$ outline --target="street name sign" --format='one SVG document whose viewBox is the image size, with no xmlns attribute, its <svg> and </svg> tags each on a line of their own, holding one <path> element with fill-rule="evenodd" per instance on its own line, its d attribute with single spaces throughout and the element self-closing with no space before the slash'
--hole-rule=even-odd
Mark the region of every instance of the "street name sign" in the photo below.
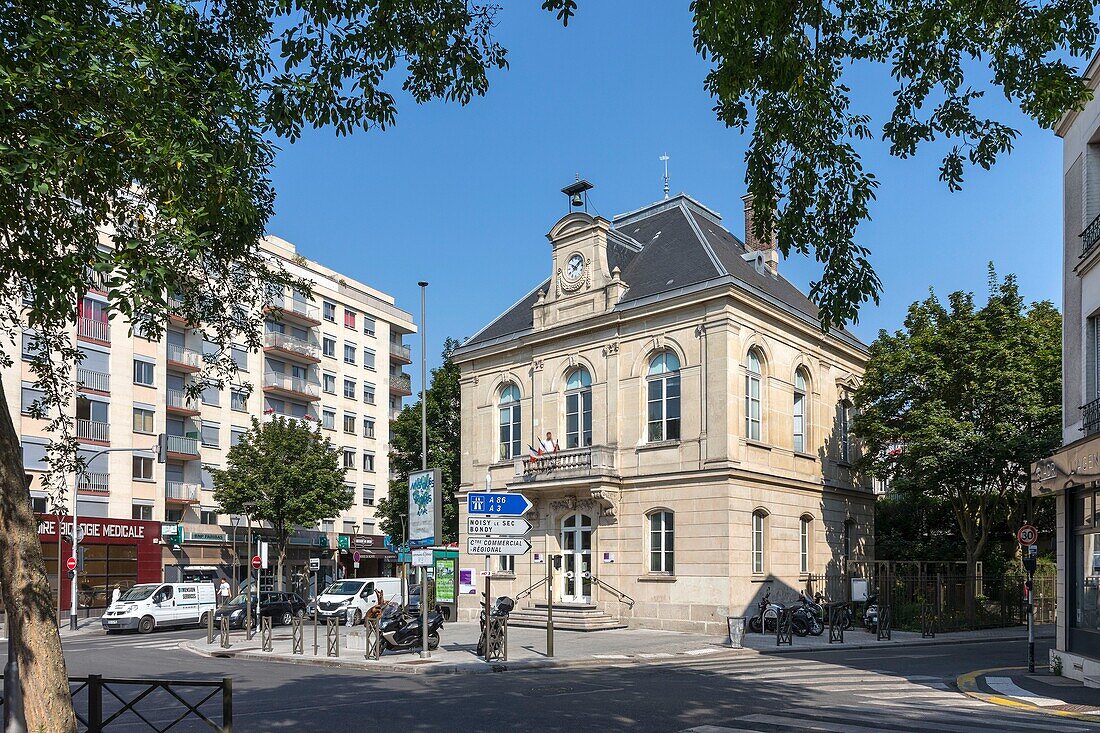
<svg viewBox="0 0 1100 733">
<path fill-rule="evenodd" d="M 520 537 L 467 537 L 467 551 L 470 555 L 493 556 L 502 556 L 523 555 L 530 551 L 532 545 L 526 538 Z"/>
<path fill-rule="evenodd" d="M 525 519 L 506 516 L 468 516 L 468 536 L 492 536 L 521 537 L 525 536 L 531 528 L 530 523 Z"/>
<path fill-rule="evenodd" d="M 411 552 L 412 565 L 415 567 L 429 567 L 433 565 L 434 551 L 430 548 L 419 549 L 414 547 Z"/>
<path fill-rule="evenodd" d="M 467 496 L 468 506 L 468 515 L 488 515 L 520 517 L 533 507 L 531 503 L 524 495 L 518 493 L 489 492 L 472 492 Z"/>
</svg>

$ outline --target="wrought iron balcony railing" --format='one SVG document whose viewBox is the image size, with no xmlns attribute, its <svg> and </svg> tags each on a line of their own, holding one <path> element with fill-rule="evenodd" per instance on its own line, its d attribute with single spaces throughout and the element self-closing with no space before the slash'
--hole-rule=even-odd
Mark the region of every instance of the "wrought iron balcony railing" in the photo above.
<svg viewBox="0 0 1100 733">
<path fill-rule="evenodd" d="M 1087 256 L 1096 246 L 1100 241 L 1100 215 L 1096 216 L 1080 235 L 1081 241 L 1081 257 Z"/>
<path fill-rule="evenodd" d="M 1082 429 L 1086 435 L 1090 435 L 1100 432 L 1100 397 L 1080 407 L 1082 414 Z"/>
</svg>

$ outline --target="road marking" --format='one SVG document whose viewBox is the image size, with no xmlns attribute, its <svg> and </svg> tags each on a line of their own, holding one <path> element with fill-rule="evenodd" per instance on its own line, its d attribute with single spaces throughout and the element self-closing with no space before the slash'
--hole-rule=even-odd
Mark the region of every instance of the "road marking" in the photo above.
<svg viewBox="0 0 1100 733">
<path fill-rule="evenodd" d="M 704 648 L 689 650 L 683 653 L 686 655 L 695 656 L 709 655 L 723 650 L 712 647 L 710 648 Z"/>
<path fill-rule="evenodd" d="M 660 659 L 671 658 L 675 656 L 674 654 L 670 653 L 661 652 L 659 653 L 643 653 L 636 655 L 640 658 L 647 659 Z"/>
<path fill-rule="evenodd" d="M 1008 697 L 1020 700 L 1041 707 L 1065 705 L 1065 701 L 1038 695 L 1017 685 L 1008 677 L 986 677 L 985 682 L 991 689 Z"/>
<path fill-rule="evenodd" d="M 632 658 L 628 655 L 616 654 L 596 654 L 591 657 L 598 659 L 628 659 Z"/>
</svg>

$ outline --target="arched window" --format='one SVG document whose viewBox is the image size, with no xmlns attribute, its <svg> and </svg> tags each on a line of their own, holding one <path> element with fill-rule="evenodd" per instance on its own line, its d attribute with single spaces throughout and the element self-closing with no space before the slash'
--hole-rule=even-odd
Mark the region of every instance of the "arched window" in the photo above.
<svg viewBox="0 0 1100 733">
<path fill-rule="evenodd" d="M 793 409 L 793 447 L 796 452 L 806 452 L 806 422 L 807 384 L 804 372 L 799 368 L 795 373 L 794 384 Z"/>
<path fill-rule="evenodd" d="M 746 365 L 745 393 L 746 397 L 746 438 L 757 441 L 761 440 L 761 362 L 758 352 L 754 349 L 748 353 Z"/>
<path fill-rule="evenodd" d="M 751 558 L 753 574 L 764 574 L 766 564 L 765 550 L 767 514 L 763 509 L 757 509 L 752 516 Z"/>
<path fill-rule="evenodd" d="M 648 441 L 676 440 L 680 439 L 680 364 L 676 355 L 670 351 L 664 351 L 657 354 L 650 360 L 647 379 L 648 433 Z"/>
<path fill-rule="evenodd" d="M 566 449 L 591 446 L 592 441 L 592 401 L 591 376 L 587 369 L 582 367 L 574 370 L 567 377 L 565 398 L 566 404 Z"/>
<path fill-rule="evenodd" d="M 851 404 L 846 400 L 841 400 L 837 405 L 837 415 L 836 419 L 837 429 L 837 438 L 839 453 L 839 460 L 844 463 L 850 463 L 850 418 Z"/>
<path fill-rule="evenodd" d="M 674 574 L 674 516 L 671 511 L 663 510 L 656 510 L 648 514 L 649 522 L 649 572 L 654 573 Z"/>
<path fill-rule="evenodd" d="M 520 428 L 521 420 L 520 394 L 517 385 L 509 383 L 502 388 L 499 400 L 499 444 L 500 460 L 508 460 L 518 457 L 520 453 L 521 432 Z"/>
<path fill-rule="evenodd" d="M 813 518 L 809 515 L 803 515 L 800 520 L 800 563 L 799 568 L 801 574 L 809 574 L 811 565 L 811 557 L 813 534 Z"/>
</svg>

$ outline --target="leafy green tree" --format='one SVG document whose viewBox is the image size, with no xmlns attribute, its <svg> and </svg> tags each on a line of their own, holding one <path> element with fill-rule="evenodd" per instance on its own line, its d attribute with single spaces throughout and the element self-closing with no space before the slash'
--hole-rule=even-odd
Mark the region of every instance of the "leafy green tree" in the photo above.
<svg viewBox="0 0 1100 733">
<path fill-rule="evenodd" d="M 971 2 L 915 2 L 868 0 L 692 0 L 695 50 L 712 66 L 704 81 L 719 121 L 742 132 L 752 127 L 746 158 L 748 191 L 754 195 L 756 235 L 765 242 L 774 230 L 780 251 L 813 254 L 823 266 L 822 276 L 810 286 L 810 295 L 821 308 L 822 323 L 837 325 L 857 318 L 859 305 L 870 299 L 877 303 L 881 284 L 869 261 L 869 250 L 855 239 L 858 223 L 867 218 L 880 181 L 863 167 L 860 149 L 880 135 L 892 156 L 911 158 L 924 146 L 944 150 L 939 177 L 950 190 L 959 190 L 968 166 L 993 167 L 999 156 L 1010 151 L 1019 131 L 990 114 L 986 94 L 1002 95 L 1043 127 L 1051 129 L 1065 111 L 1082 106 L 1091 96 L 1072 61 L 1089 58 L 1098 41 L 1095 4 L 1086 0 Z M 887 119 L 877 120 L 854 103 L 876 104 L 892 91 L 893 107 Z M 547 0 L 543 5 L 567 23 L 577 10 L 576 0 Z M 880 88 L 880 68 L 888 72 L 892 90 Z"/>
<path fill-rule="evenodd" d="M 334 518 L 352 506 L 354 499 L 353 491 L 344 484 L 346 470 L 341 464 L 341 452 L 309 422 L 276 417 L 264 423 L 252 418 L 252 427 L 227 454 L 227 468 L 213 471 L 214 497 L 223 513 L 248 514 L 254 521 L 268 521 L 275 533 L 278 553 L 277 574 L 280 589 L 285 587 L 285 559 L 289 539 L 297 527 L 314 527 L 320 520 Z"/>
<path fill-rule="evenodd" d="M 461 344 L 453 338 L 445 340 L 442 365 L 432 370 L 427 395 L 428 467 L 440 469 L 443 501 L 443 540 L 448 543 L 456 542 L 458 537 L 458 515 L 455 490 L 460 480 L 460 394 L 459 369 L 450 356 Z M 422 461 L 421 401 L 407 406 L 391 424 L 390 468 L 394 479 L 390 481 L 388 496 L 379 501 L 376 510 L 381 530 L 392 537 L 402 539 L 408 508 L 408 474 L 421 470 Z"/>
<path fill-rule="evenodd" d="M 1012 275 L 1000 281 L 990 266 L 989 296 L 984 306 L 977 307 L 972 293 L 952 292 L 945 306 L 934 294 L 910 307 L 903 329 L 892 334 L 882 331 L 871 347 L 868 365 L 856 397 L 853 430 L 865 446 L 859 468 L 887 478 L 896 494 L 922 496 L 926 502 L 948 504 L 963 542 L 968 573 L 973 575 L 993 530 L 1015 510 L 1028 488 L 1030 464 L 1060 446 L 1061 406 L 1061 316 L 1048 300 L 1025 305 Z M 973 584 L 968 584 L 968 608 L 973 608 Z"/>
</svg>

